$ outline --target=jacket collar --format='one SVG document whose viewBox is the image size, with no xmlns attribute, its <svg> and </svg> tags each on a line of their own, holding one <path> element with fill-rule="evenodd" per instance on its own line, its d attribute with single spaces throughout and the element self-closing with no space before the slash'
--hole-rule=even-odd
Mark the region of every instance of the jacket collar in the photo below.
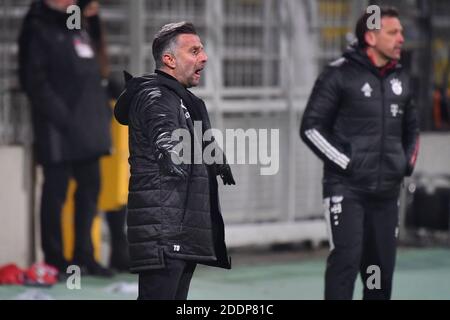
<svg viewBox="0 0 450 320">
<path fill-rule="evenodd" d="M 172 90 L 184 100 L 187 100 L 187 96 L 189 91 L 175 78 L 167 73 L 160 70 L 155 70 L 155 73 L 158 80 L 161 84 L 162 85 Z"/>
<path fill-rule="evenodd" d="M 367 54 L 365 49 L 360 48 L 356 45 L 351 45 L 346 51 L 343 56 L 348 59 L 362 66 L 380 78 L 384 78 L 385 77 L 394 71 L 402 69 L 402 65 L 396 61 L 391 61 L 385 66 L 381 68 L 376 67 L 374 63 Z"/>
</svg>

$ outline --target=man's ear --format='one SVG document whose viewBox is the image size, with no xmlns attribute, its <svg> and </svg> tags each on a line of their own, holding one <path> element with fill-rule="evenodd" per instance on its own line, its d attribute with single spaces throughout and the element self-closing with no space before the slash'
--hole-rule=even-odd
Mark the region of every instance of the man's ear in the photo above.
<svg viewBox="0 0 450 320">
<path fill-rule="evenodd" d="M 375 31 L 367 31 L 365 34 L 365 40 L 369 47 L 372 47 L 376 45 L 376 36 Z"/>
<path fill-rule="evenodd" d="M 163 63 L 169 68 L 171 69 L 175 69 L 176 65 L 176 61 L 175 56 L 169 53 L 164 53 L 162 59 Z"/>
</svg>

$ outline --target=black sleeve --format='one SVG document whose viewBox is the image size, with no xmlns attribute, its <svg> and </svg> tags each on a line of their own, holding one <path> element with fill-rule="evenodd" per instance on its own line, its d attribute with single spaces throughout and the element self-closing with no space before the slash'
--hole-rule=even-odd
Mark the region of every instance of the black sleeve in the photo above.
<svg viewBox="0 0 450 320">
<path fill-rule="evenodd" d="M 154 147 L 155 152 L 155 156 L 159 164 L 171 173 L 179 174 L 175 172 L 183 171 L 183 176 L 185 173 L 183 167 L 183 160 L 181 152 L 179 148 L 180 141 L 173 139 L 172 135 L 174 131 L 181 128 L 179 117 L 180 108 L 176 100 L 166 96 L 157 88 L 154 88 L 149 91 L 145 91 L 140 94 L 145 98 L 140 99 L 137 103 L 142 103 L 139 110 L 141 110 L 147 137 Z M 190 143 L 185 144 L 183 140 L 183 147 L 190 147 Z"/>
<path fill-rule="evenodd" d="M 19 43 L 20 49 L 19 59 L 22 87 L 26 92 L 34 108 L 61 130 L 65 130 L 69 124 L 70 118 L 70 113 L 68 108 L 64 101 L 53 89 L 48 77 L 49 67 L 51 62 L 44 46 L 45 41 L 40 35 L 38 26 L 33 30 L 31 25 L 24 30 L 23 37 Z"/>
<path fill-rule="evenodd" d="M 407 168 L 405 174 L 406 176 L 410 176 L 413 172 L 416 163 L 419 147 L 419 128 L 417 114 L 414 101 L 410 98 L 409 101 L 405 107 L 405 114 L 403 120 L 403 147 L 405 151 L 405 155 L 407 160 Z"/>
<path fill-rule="evenodd" d="M 317 80 L 308 101 L 302 120 L 300 130 L 300 135 L 302 139 L 316 155 L 322 159 L 326 165 L 330 166 L 342 172 L 349 172 L 350 158 L 348 153 L 342 145 L 335 140 L 332 134 L 332 129 L 335 117 L 339 107 L 341 87 L 339 70 L 335 67 L 328 66 Z"/>
</svg>

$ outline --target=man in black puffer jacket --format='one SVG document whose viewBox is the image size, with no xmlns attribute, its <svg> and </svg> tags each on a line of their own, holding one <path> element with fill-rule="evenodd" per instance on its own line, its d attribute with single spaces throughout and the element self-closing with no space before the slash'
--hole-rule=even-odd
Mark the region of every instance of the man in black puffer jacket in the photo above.
<svg viewBox="0 0 450 320">
<path fill-rule="evenodd" d="M 392 280 L 395 262 L 398 215 L 398 197 L 403 177 L 411 175 L 416 161 L 418 149 L 418 123 L 409 88 L 409 78 L 398 62 L 404 40 L 397 10 L 390 8 L 381 9 L 381 30 L 369 30 L 366 23 L 371 15 L 365 14 L 359 20 L 356 27 L 358 43 L 345 52 L 343 57 L 327 66 L 316 82 L 303 117 L 300 132 L 302 139 L 324 162 L 323 192 L 331 251 L 328 259 L 325 280 L 325 299 L 352 299 L 354 283 L 359 270 L 364 283 L 364 299 L 389 299 L 391 295 Z M 374 269 L 380 281 L 372 282 Z"/>
<path fill-rule="evenodd" d="M 207 57 L 193 25 L 185 22 L 167 24 L 156 35 L 153 42 L 153 54 L 156 65 L 156 72 L 146 76 L 133 78 L 128 74 L 126 88 L 119 98 L 115 108 L 116 119 L 122 124 L 129 126 L 129 143 L 131 172 L 128 202 L 128 235 L 131 264 L 131 272 L 139 273 L 139 299 L 186 299 L 190 283 L 196 264 L 200 263 L 230 269 L 230 264 L 224 239 L 224 225 L 220 210 L 216 176 L 220 174 L 225 184 L 235 184 L 231 171 L 225 160 L 208 164 L 204 161 L 186 161 L 178 148 L 180 142 L 171 136 L 181 128 L 191 142 L 183 141 L 183 148 L 203 151 L 209 144 L 203 142 L 203 134 L 211 127 L 205 103 L 186 89 L 199 84 L 200 74 L 206 63 Z M 201 121 L 201 133 L 194 129 L 194 121 Z"/>
</svg>

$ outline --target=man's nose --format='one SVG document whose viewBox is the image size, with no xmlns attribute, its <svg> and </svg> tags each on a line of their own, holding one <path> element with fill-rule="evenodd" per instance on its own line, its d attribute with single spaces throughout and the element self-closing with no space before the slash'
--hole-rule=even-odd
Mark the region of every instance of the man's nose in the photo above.
<svg viewBox="0 0 450 320">
<path fill-rule="evenodd" d="M 203 51 L 202 53 L 201 60 L 202 62 L 206 63 L 208 59 L 208 57 L 206 53 L 206 52 Z"/>
</svg>

